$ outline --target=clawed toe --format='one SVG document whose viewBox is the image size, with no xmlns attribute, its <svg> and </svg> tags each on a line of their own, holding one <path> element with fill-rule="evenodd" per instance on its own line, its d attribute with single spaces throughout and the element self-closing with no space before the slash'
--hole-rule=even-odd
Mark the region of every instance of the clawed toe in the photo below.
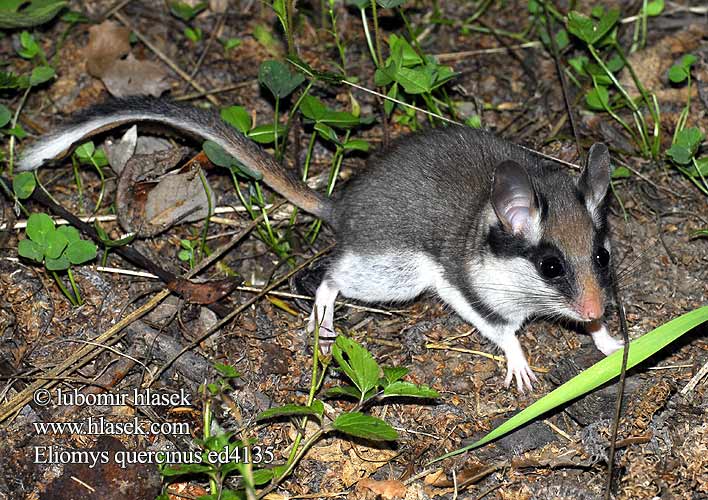
<svg viewBox="0 0 708 500">
<path fill-rule="evenodd" d="M 518 391 L 523 393 L 526 389 L 533 392 L 533 382 L 537 382 L 538 380 L 536 376 L 531 369 L 525 360 L 523 360 L 523 364 L 519 363 L 509 363 L 505 380 L 505 387 L 509 388 L 512 382 L 512 378 L 516 380 L 516 384 Z"/>
<path fill-rule="evenodd" d="M 537 381 L 537 378 L 531 369 L 517 339 L 513 335 L 507 343 L 503 347 L 507 363 L 507 373 L 505 379 L 505 387 L 510 387 L 513 378 L 516 380 L 516 385 L 519 392 L 523 392 L 527 389 L 533 391 L 533 382 Z"/>
</svg>

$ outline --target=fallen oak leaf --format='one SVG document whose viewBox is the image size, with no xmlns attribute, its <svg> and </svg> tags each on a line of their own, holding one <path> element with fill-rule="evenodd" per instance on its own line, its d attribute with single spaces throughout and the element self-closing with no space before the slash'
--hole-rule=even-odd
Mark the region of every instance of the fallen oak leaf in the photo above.
<svg viewBox="0 0 708 500">
<path fill-rule="evenodd" d="M 379 481 L 369 478 L 362 478 L 357 484 L 357 489 L 363 493 L 372 493 L 379 497 L 379 496 L 385 500 L 401 499 L 405 497 L 407 490 L 406 486 L 401 481 L 395 480 L 385 480 Z"/>
<path fill-rule="evenodd" d="M 136 155 L 129 160 L 120 175 L 116 193 L 116 208 L 121 226 L 128 232 L 137 232 L 140 237 L 154 236 L 176 224 L 204 220 L 208 215 L 209 205 L 215 206 L 215 194 L 207 182 L 206 190 L 198 171 L 202 164 L 200 154 L 176 172 L 170 172 L 187 154 L 187 148 L 173 148 L 145 155 Z M 208 190 L 211 203 L 207 197 Z"/>
<path fill-rule="evenodd" d="M 89 74 L 95 77 L 102 78 L 110 68 L 114 65 L 116 61 L 130 53 L 130 41 L 129 43 L 130 30 L 112 21 L 107 20 L 102 23 L 89 28 L 89 42 L 85 49 L 86 67 Z"/>
<path fill-rule="evenodd" d="M 126 59 L 116 60 L 104 73 L 101 78 L 109 93 L 116 97 L 124 97 L 134 95 L 150 95 L 158 97 L 171 87 L 166 80 L 167 72 L 162 65 L 148 60 L 138 60 L 130 53 Z"/>
<path fill-rule="evenodd" d="M 148 194 L 145 204 L 145 223 L 154 228 L 161 228 L 165 229 L 175 224 L 198 221 L 203 220 L 209 216 L 209 203 L 203 182 L 198 173 L 194 171 L 176 173 L 163 176 Z M 215 204 L 215 196 L 213 191 L 207 183 L 212 208 Z"/>
</svg>

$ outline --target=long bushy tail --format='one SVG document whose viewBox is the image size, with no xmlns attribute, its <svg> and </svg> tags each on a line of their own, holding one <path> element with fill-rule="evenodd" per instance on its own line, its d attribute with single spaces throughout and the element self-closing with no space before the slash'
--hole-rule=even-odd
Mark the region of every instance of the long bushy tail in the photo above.
<svg viewBox="0 0 708 500">
<path fill-rule="evenodd" d="M 134 97 L 108 101 L 76 116 L 70 124 L 52 134 L 42 138 L 23 151 L 17 166 L 16 171 L 36 170 L 47 160 L 63 157 L 72 151 L 73 147 L 89 137 L 132 122 L 150 122 L 163 124 L 194 137 L 215 142 L 231 155 L 249 168 L 261 174 L 265 183 L 298 207 L 326 221 L 331 220 L 332 202 L 315 191 L 280 166 L 274 158 L 222 120 L 217 112 L 180 104 L 170 100 L 141 97 Z"/>
</svg>

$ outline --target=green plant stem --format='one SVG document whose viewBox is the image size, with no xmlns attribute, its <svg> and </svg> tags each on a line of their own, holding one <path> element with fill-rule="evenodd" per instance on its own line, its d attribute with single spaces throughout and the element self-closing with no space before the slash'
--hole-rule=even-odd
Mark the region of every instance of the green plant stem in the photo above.
<svg viewBox="0 0 708 500">
<path fill-rule="evenodd" d="M 291 474 L 295 467 L 313 445 L 323 436 L 335 430 L 332 424 L 328 424 L 323 426 L 318 430 L 313 433 L 310 437 L 305 440 L 300 449 L 294 457 L 288 464 L 285 470 L 278 478 L 274 478 L 270 485 L 260 492 L 257 498 L 261 499 L 276 488 L 285 478 Z M 352 413 L 360 411 L 363 405 L 358 403 L 350 412 Z M 371 401 L 373 398 L 366 401 Z"/>
<path fill-rule="evenodd" d="M 237 195 L 239 199 L 251 218 L 253 219 L 257 218 L 252 208 L 252 204 L 246 200 L 242 193 L 238 179 L 233 170 L 230 170 L 231 176 L 232 176 L 232 180 L 236 189 Z"/>
<path fill-rule="evenodd" d="M 206 442 L 211 436 L 211 424 L 212 420 L 211 405 L 211 401 L 207 395 L 206 383 L 202 387 L 202 395 L 204 399 L 203 424 L 203 437 Z M 218 491 L 218 487 L 216 479 L 213 474 L 208 474 L 210 485 L 210 492 L 215 495 Z"/>
<path fill-rule="evenodd" d="M 612 72 L 607 67 L 593 46 L 588 43 L 588 49 L 593 57 L 613 83 L 624 98 L 634 115 L 642 140 L 640 144 L 645 155 L 649 151 L 648 140 L 648 133 L 645 120 L 638 107 L 631 97 L 620 83 Z M 615 48 L 627 67 L 628 67 L 640 92 L 644 97 L 643 88 L 636 78 L 636 75 L 622 52 L 621 47 L 615 44 Z"/>
<path fill-rule="evenodd" d="M 645 126 L 641 126 L 643 125 L 638 116 L 642 116 L 637 112 L 632 114 L 635 124 L 635 125 L 640 132 L 642 154 L 647 157 L 650 153 L 650 147 L 648 141 L 648 132 Z"/>
<path fill-rule="evenodd" d="M 284 259 L 291 263 L 292 259 L 280 246 L 279 241 L 274 234 L 269 219 L 266 218 L 263 223 L 259 224 L 255 227 L 259 238 L 275 252 L 279 257 Z M 251 203 L 247 200 L 243 194 L 236 176 L 233 171 L 230 171 L 236 192 L 239 199 L 253 221 L 259 217 L 255 212 Z M 267 211 L 264 207 L 265 203 L 263 197 L 258 181 L 253 181 L 257 193 L 258 201 L 261 206 L 261 212 L 267 215 Z"/>
<path fill-rule="evenodd" d="M 291 474 L 295 467 L 314 444 L 324 435 L 334 430 L 334 428 L 331 424 L 321 428 L 315 432 L 303 443 L 301 448 L 290 463 L 279 477 L 273 479 L 270 485 L 257 494 L 257 499 L 261 500 L 263 498 L 271 492 L 287 477 Z"/>
<path fill-rule="evenodd" d="M 643 45 L 640 41 L 640 35 L 643 31 L 643 25 L 646 21 L 646 0 L 644 0 L 642 7 L 637 14 L 637 18 L 634 24 L 632 39 L 632 44 L 630 47 L 629 52 L 630 54 L 635 52 Z"/>
<path fill-rule="evenodd" d="M 611 44 L 627 68 L 641 96 L 644 101 L 655 124 L 655 136 L 654 141 L 658 146 L 659 140 L 659 136 L 658 132 L 660 123 L 658 105 L 656 110 L 654 107 L 655 102 L 652 102 L 649 97 L 650 93 L 645 89 L 638 76 L 629 62 L 626 58 L 622 49 L 616 40 Z M 612 73 L 608 72 L 608 76 L 613 80 L 613 82 L 622 93 L 628 101 L 632 103 L 633 109 L 638 115 L 646 133 L 646 125 L 644 119 L 636 105 L 616 79 Z M 608 71 L 602 63 L 604 71 Z M 656 152 L 658 156 L 658 147 Z"/>
<path fill-rule="evenodd" d="M 629 215 L 626 210 L 623 202 L 619 194 L 615 188 L 615 182 L 611 180 L 610 184 L 610 188 L 621 209 L 625 222 L 627 222 L 629 218 Z"/>
<path fill-rule="evenodd" d="M 70 22 L 68 27 L 63 31 L 55 48 L 54 49 L 54 54 L 52 58 L 53 62 L 52 67 L 57 67 L 59 61 L 59 57 L 60 51 L 64 44 L 70 32 L 78 23 L 74 22 Z"/>
<path fill-rule="evenodd" d="M 672 143 L 675 143 L 678 135 L 685 126 L 688 116 L 690 112 L 691 92 L 691 81 L 690 70 L 687 76 L 687 101 L 685 106 L 680 115 L 676 125 L 672 139 Z"/>
<path fill-rule="evenodd" d="M 677 168 L 702 192 L 706 195 L 708 195 L 708 183 L 703 175 L 699 169 L 695 158 L 692 158 L 692 160 L 694 167 L 697 171 L 703 183 L 703 185 L 699 182 L 691 172 L 683 166 L 677 165 Z"/>
<path fill-rule="evenodd" d="M 306 154 L 305 162 L 303 168 L 302 178 L 303 182 L 307 181 L 313 150 L 318 133 L 315 129 L 310 137 Z M 298 212 L 298 207 L 294 207 L 289 222 L 289 228 L 292 228 L 294 226 L 296 217 Z"/>
<path fill-rule="evenodd" d="M 253 209 L 252 204 L 248 201 L 246 199 L 242 192 L 237 178 L 233 171 L 229 171 L 231 172 L 233 182 L 239 199 L 244 207 L 247 211 L 252 220 L 254 220 L 258 217 Z M 260 238 L 265 243 L 270 245 L 269 239 L 267 234 L 260 223 L 256 228 Z"/>
<path fill-rule="evenodd" d="M 693 165 L 702 181 L 704 186 L 705 186 L 705 189 L 702 189 L 705 194 L 708 194 L 708 182 L 707 182 L 705 177 L 702 172 L 699 168 L 699 166 L 694 156 L 691 160 L 692 160 Z"/>
<path fill-rule="evenodd" d="M 338 50 L 341 64 L 341 69 L 342 73 L 346 75 L 346 59 L 345 50 L 341 42 L 337 28 L 336 17 L 334 10 L 335 2 L 334 0 L 329 0 L 329 10 L 330 18 L 332 26 L 332 34 L 334 38 L 335 44 Z"/>
<path fill-rule="evenodd" d="M 258 181 L 255 181 L 254 184 L 257 195 L 260 208 L 262 214 L 264 218 L 264 224 L 266 228 L 269 238 L 272 243 L 276 243 L 277 239 L 274 234 L 269 220 L 267 216 L 267 211 L 265 208 L 265 201 Z"/>
<path fill-rule="evenodd" d="M 338 146 L 332 160 L 332 167 L 329 174 L 327 190 L 327 196 L 331 196 L 335 186 L 337 177 L 341 167 L 344 155 L 344 150 L 342 147 Z M 321 228 L 322 222 L 319 218 L 313 222 L 307 236 L 308 241 L 312 244 L 316 239 Z M 347 129 L 344 140 L 341 143 L 346 143 L 349 139 L 351 131 Z"/>
<path fill-rule="evenodd" d="M 520 33 L 516 33 L 500 29 L 495 28 L 494 31 L 484 27 L 472 24 L 468 25 L 464 25 L 463 27 L 471 31 L 484 34 L 494 34 L 506 37 L 523 43 L 527 43 L 530 41 L 527 37 L 529 30 Z"/>
<path fill-rule="evenodd" d="M 573 82 L 576 87 L 581 88 L 582 88 L 582 86 L 575 76 L 574 76 L 572 71 L 569 68 L 565 67 L 564 72 L 569 79 Z"/>
<path fill-rule="evenodd" d="M 19 103 L 12 120 L 11 124 L 11 128 L 16 128 L 20 113 L 25 103 L 29 93 L 32 88 L 31 86 L 28 86 L 23 95 Z M 15 135 L 10 135 L 9 144 L 9 161 L 8 176 L 13 178 L 14 162 L 14 150 L 16 139 Z"/>
<path fill-rule="evenodd" d="M 92 155 L 90 159 L 98 174 L 100 179 L 101 186 L 96 204 L 94 208 L 94 214 L 98 212 L 103 201 L 105 193 L 105 177 L 100 166 L 96 162 Z"/>
<path fill-rule="evenodd" d="M 403 8 L 400 6 L 396 9 L 399 15 L 403 21 L 407 31 L 412 44 L 418 54 L 422 56 L 423 55 L 423 51 L 411 26 L 405 13 Z"/>
<path fill-rule="evenodd" d="M 548 2 L 545 0 L 538 0 L 548 11 L 558 22 L 562 24 L 565 23 L 566 16 L 556 9 L 552 2 Z M 575 9 L 574 5 L 571 5 L 569 10 Z"/>
<path fill-rule="evenodd" d="M 651 95 L 652 99 L 654 114 L 652 114 L 652 118 L 654 122 L 654 140 L 652 146 L 652 152 L 653 158 L 658 159 L 661 145 L 660 141 L 661 133 L 661 110 L 656 96 L 653 92 Z"/>
<path fill-rule="evenodd" d="M 452 120 L 458 120 L 459 118 L 454 102 L 447 92 L 445 88 L 441 87 L 440 89 L 443 95 L 445 101 L 439 104 L 446 106 L 450 114 Z M 433 101 L 437 103 L 440 101 L 432 95 Z"/>
<path fill-rule="evenodd" d="M 265 208 L 266 202 L 261 189 L 259 181 L 254 181 L 254 184 L 263 219 L 262 225 L 265 226 L 270 244 L 271 247 L 279 257 L 287 261 L 290 266 L 294 266 L 295 263 L 291 255 L 289 255 L 287 249 L 282 246 L 282 238 L 273 231 L 273 227 L 268 216 L 268 210 Z"/>
<path fill-rule="evenodd" d="M 365 36 L 369 50 L 370 54 L 375 65 L 379 67 L 376 54 L 371 37 L 369 30 L 368 22 L 366 18 L 365 8 L 360 9 L 360 10 Z"/>
<path fill-rule="evenodd" d="M 423 93 L 425 94 L 420 94 L 429 110 L 433 113 L 439 116 L 442 116 L 442 112 L 437 105 L 431 93 Z M 433 116 L 427 115 L 430 122 L 433 123 Z"/>
<path fill-rule="evenodd" d="M 641 13 L 641 37 L 640 41 L 639 48 L 643 48 L 646 44 L 648 23 L 647 0 L 643 0 L 642 8 Z"/>
<path fill-rule="evenodd" d="M 317 219 L 317 220 L 313 222 L 307 235 L 306 236 L 307 241 L 311 244 L 313 244 L 314 243 L 321 228 L 321 220 Z"/>
<path fill-rule="evenodd" d="M 67 268 L 67 273 L 73 292 L 76 299 L 76 305 L 80 306 L 84 304 L 79 290 L 74 278 L 71 268 Z"/>
<path fill-rule="evenodd" d="M 376 0 L 371 0 L 372 12 L 372 16 L 374 24 L 374 37 L 377 57 L 376 62 L 377 67 L 383 67 L 383 60 L 381 48 L 380 33 L 378 22 L 377 5 Z"/>
<path fill-rule="evenodd" d="M 289 112 L 284 134 L 283 136 L 287 138 L 289 134 L 294 118 L 305 96 L 307 96 L 314 82 L 313 80 L 309 80 L 307 85 L 294 104 Z M 283 148 L 282 148 L 280 157 L 276 157 L 277 160 L 280 161 L 284 155 L 285 149 L 285 144 Z"/>
<path fill-rule="evenodd" d="M 313 361 L 310 388 L 307 401 L 307 406 L 311 406 L 315 398 L 315 394 L 319 389 L 324 378 L 328 364 L 323 363 L 320 379 L 318 381 L 318 367 L 320 362 L 319 357 L 319 335 L 320 325 L 315 316 L 315 325 L 313 347 Z M 298 432 L 290 452 L 287 463 L 290 464 L 294 460 L 304 433 Z M 305 429 L 308 417 L 304 416 L 300 423 L 299 429 Z"/>
<path fill-rule="evenodd" d="M 56 271 L 51 271 L 52 276 L 62 292 L 71 302 L 72 306 L 76 307 L 79 305 L 76 300 L 73 296 L 65 286 L 59 277 Z"/>
<path fill-rule="evenodd" d="M 280 99 L 276 96 L 274 111 L 273 129 L 274 133 L 274 149 L 275 149 L 274 153 L 276 158 L 280 158 L 280 153 L 278 132 L 279 118 L 279 107 Z"/>
<path fill-rule="evenodd" d="M 624 127 L 630 135 L 635 143 L 642 148 L 642 152 L 644 155 L 645 151 L 644 142 L 639 139 L 632 128 L 618 115 L 612 110 L 611 106 L 600 99 L 601 104 L 602 104 L 605 111 L 614 119 Z M 594 88 L 597 92 L 599 86 L 595 77 L 593 75 L 592 79 Z"/>
<path fill-rule="evenodd" d="M 258 495 L 258 499 L 266 495 L 289 475 L 300 460 L 309 449 L 320 437 L 334 429 L 331 425 L 323 426 L 305 441 L 301 449 L 299 447 L 303 437 L 302 433 L 298 432 L 289 455 L 285 471 L 278 477 L 273 479 L 272 483 Z M 310 389 L 307 401 L 307 406 L 311 406 L 315 398 L 315 394 L 320 388 L 326 374 L 328 365 L 327 362 L 322 362 L 321 374 L 318 381 L 318 366 L 320 362 L 319 355 L 319 322 L 315 316 L 315 325 L 313 345 L 313 362 Z M 304 429 L 306 425 L 308 416 L 304 416 L 301 422 L 300 428 Z"/>
<path fill-rule="evenodd" d="M 309 169 L 311 162 L 312 155 L 314 147 L 318 134 L 317 130 L 314 130 L 310 138 L 306 154 L 305 162 L 303 168 L 302 180 L 306 182 L 309 174 Z"/>
<path fill-rule="evenodd" d="M 41 193 L 46 196 L 50 201 L 56 205 L 61 205 L 51 194 L 39 181 L 39 179 L 35 173 L 35 178 L 37 181 L 36 188 L 34 189 L 39 189 L 43 192 Z"/>
<path fill-rule="evenodd" d="M 295 44 L 293 34 L 293 24 L 294 4 L 294 0 L 285 0 L 286 14 L 286 22 L 287 26 L 286 31 L 286 36 L 288 48 L 288 54 L 291 56 L 296 56 Z"/>
<path fill-rule="evenodd" d="M 81 211 L 85 210 L 84 209 L 83 190 L 83 185 L 80 177 L 80 173 L 78 163 L 75 156 L 72 154 L 72 166 L 75 179 L 75 184 L 76 182 L 78 193 L 78 203 Z"/>
<path fill-rule="evenodd" d="M 623 96 L 631 110 L 635 112 L 639 110 L 636 104 L 631 97 L 620 83 L 612 72 L 607 67 L 597 51 L 592 44 L 588 44 L 588 49 L 595 60 L 601 67 L 606 74 L 611 80 L 615 86 Z M 617 50 L 621 55 L 621 47 Z M 622 60 L 627 64 L 626 58 Z"/>
<path fill-rule="evenodd" d="M 199 177 L 203 187 L 207 200 L 207 214 L 204 221 L 204 228 L 201 235 L 199 258 L 200 263 L 202 259 L 206 254 L 207 250 L 207 237 L 209 228 L 210 218 L 213 212 L 213 208 L 211 194 L 207 180 L 201 167 L 199 167 Z M 194 253 L 192 250 L 190 258 L 190 270 L 195 264 Z"/>
<path fill-rule="evenodd" d="M 484 14 L 493 1 L 491 0 L 484 0 L 480 6 L 472 15 L 465 19 L 464 24 L 471 24 Z"/>
<path fill-rule="evenodd" d="M 29 217 L 30 213 L 24 206 L 16 196 L 13 190 L 0 178 L 0 189 L 5 192 L 6 196 L 14 201 L 14 205 L 19 208 L 25 217 Z M 36 172 L 35 175 L 36 178 Z"/>
<path fill-rule="evenodd" d="M 326 194 L 330 197 L 334 189 L 343 160 L 344 154 L 344 149 L 338 146 L 332 161 L 333 167 L 330 172 Z M 346 143 L 349 139 L 351 134 L 351 130 L 346 130 L 345 137 L 342 143 Z"/>
</svg>

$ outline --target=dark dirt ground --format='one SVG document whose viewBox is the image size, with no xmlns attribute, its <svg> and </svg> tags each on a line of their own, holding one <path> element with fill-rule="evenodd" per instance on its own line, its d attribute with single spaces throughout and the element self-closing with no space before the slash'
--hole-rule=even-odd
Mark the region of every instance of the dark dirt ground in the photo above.
<svg viewBox="0 0 708 500">
<path fill-rule="evenodd" d="M 375 488 L 404 486 L 405 498 L 495 498 L 500 499 L 601 498 L 606 479 L 606 446 L 615 400 L 615 386 L 607 387 L 486 447 L 428 467 L 427 461 L 471 442 L 601 357 L 588 337 L 551 322 L 533 322 L 519 336 L 532 366 L 542 368 L 535 392 L 522 394 L 502 386 L 505 364 L 467 351 L 495 354 L 493 346 L 431 296 L 379 313 L 343 306 L 336 311 L 337 326 L 368 347 L 381 364 L 410 367 L 409 381 L 432 386 L 442 397 L 428 404 L 411 401 L 375 407 L 372 413 L 390 422 L 401 434 L 396 444 L 380 445 L 335 436 L 320 441 L 271 498 L 376 498 Z M 616 182 L 615 193 L 624 203 L 626 218 L 614 198 L 611 219 L 615 252 L 619 257 L 630 338 L 636 338 L 670 319 L 708 302 L 708 239 L 691 237 L 696 230 L 708 228 L 707 199 L 677 172 L 623 153 L 626 139 L 608 116 L 591 114 L 579 103 L 574 108 L 583 145 L 602 140 L 612 147 L 617 158 L 641 174 Z M 192 437 L 202 436 L 201 400 L 194 396 L 195 407 L 65 406 L 25 405 L 0 425 L 0 498 L 20 499 L 113 498 L 154 498 L 161 482 L 155 466 L 103 464 L 91 469 L 83 465 L 35 464 L 37 448 L 119 450 L 193 449 Z M 708 388 L 705 379 L 685 396 L 679 392 L 708 360 L 708 339 L 703 326 L 629 373 L 615 469 L 615 498 L 708 498 Z M 0 250 L 0 364 L 2 404 L 45 375 L 161 288 L 157 280 L 98 272 L 94 266 L 80 266 L 76 275 L 87 304 L 72 309 L 46 272 L 17 259 L 18 231 L 4 230 Z M 305 402 L 310 381 L 311 349 L 303 327 L 307 313 L 288 314 L 273 297 L 257 300 L 221 330 L 180 358 L 151 386 L 160 392 L 196 391 L 199 383 L 216 378 L 212 362 L 232 364 L 241 374 L 232 393 L 215 410 L 218 423 L 228 430 L 248 427 L 260 444 L 274 448 L 276 461 L 283 463 L 296 432 L 289 422 L 255 425 L 254 415 L 274 405 Z M 441 54 L 460 74 L 448 91 L 467 111 L 484 102 L 483 125 L 507 138 L 572 162 L 577 160 L 552 58 L 540 47 L 505 53 L 483 53 L 501 44 L 494 36 L 477 33 L 462 35 L 458 26 L 431 25 L 427 1 L 406 10 L 414 26 L 431 26 L 422 43 L 427 54 Z M 213 94 L 219 105 L 243 104 L 263 122 L 272 119 L 272 103 L 256 82 L 259 63 L 272 57 L 252 35 L 257 25 L 275 29 L 276 21 L 268 7 L 255 2 L 233 2 L 225 16 L 208 11 L 192 23 L 205 31 L 203 42 L 191 43 L 182 34 L 184 24 L 170 14 L 163 3 L 134 0 L 118 11 L 180 67 L 190 72 L 207 49 L 194 79 L 208 89 L 240 84 L 236 90 Z M 57 387 L 93 394 L 131 390 L 151 381 L 166 360 L 199 337 L 216 318 L 210 310 L 170 299 L 143 319 L 131 324 L 113 345 L 61 374 Z M 86 74 L 84 52 L 89 24 L 75 26 L 54 54 L 67 23 L 54 21 L 35 30 L 45 52 L 56 61 L 57 80 L 30 93 L 20 121 L 33 136 L 53 129 L 72 112 L 90 106 L 108 96 L 100 80 Z M 689 50 L 699 58 L 689 123 L 706 130 L 708 55 L 704 17 L 672 4 L 675 13 L 650 20 L 647 49 L 637 57 L 642 74 L 657 81 L 666 149 L 683 100 L 667 90 L 665 67 Z M 70 433 L 41 436 L 32 425 L 37 422 L 78 420 L 90 417 L 188 422 L 193 436 L 84 436 Z M 256 287 L 285 275 L 289 268 L 251 234 L 222 261 Z M 363 39 L 358 11 L 337 7 L 338 25 L 347 44 L 348 72 L 373 89 L 373 67 Z M 320 14 L 298 3 L 306 18 L 298 25 L 296 38 L 301 58 L 322 69 L 337 58 L 330 34 L 316 27 Z M 176 257 L 179 238 L 197 234 L 204 226 L 196 221 L 133 245 L 178 275 L 187 270 Z M 38 177 L 68 210 L 80 213 L 70 162 L 57 169 L 42 168 Z M 487 25 L 520 32 L 528 21 L 525 2 L 493 3 L 482 18 Z M 311 219 L 299 214 L 294 253 L 299 264 L 334 241 L 326 229 L 312 248 L 301 238 Z M 231 213 L 230 225 L 211 223 L 212 249 L 249 224 L 248 215 Z M 7 33 L 0 41 L 5 68 L 27 73 L 30 64 L 16 56 L 17 33 Z M 302 163 L 308 136 L 297 126 L 288 140 L 287 163 Z M 211 173 L 219 207 L 239 204 L 226 177 Z M 323 85 L 313 92 L 330 104 L 347 107 L 347 88 Z M 476 3 L 440 2 L 446 18 L 459 21 L 473 14 Z M 113 2 L 69 2 L 94 20 L 110 10 Z M 220 38 L 241 38 L 242 44 L 227 54 L 219 43 L 206 42 L 223 16 Z M 169 94 L 178 98 L 195 92 L 184 80 L 168 70 Z M 177 482 L 172 490 L 190 498 L 206 492 L 197 481 Z M 99 180 L 92 170 L 81 169 L 87 196 L 95 201 Z M 380 104 L 369 93 L 353 92 L 364 110 L 380 114 Z M 255 296 L 242 290 L 221 301 L 227 312 Z M 317 278 L 301 273 L 278 291 L 298 291 Z M 315 173 L 328 169 L 332 151 L 317 145 Z M 384 36 L 404 29 L 389 11 L 382 11 Z M 386 135 L 379 121 L 362 134 L 378 147 Z M 357 156 L 345 159 L 343 177 L 359 170 L 365 161 Z M 132 48 L 137 58 L 160 62 L 140 40 Z M 15 223 L 10 204 L 2 199 L 2 224 Z M 14 110 L 21 96 L 5 93 L 1 101 Z M 327 400 L 329 413 L 348 407 L 346 402 Z M 133 268 L 112 252 L 109 266 Z M 213 266 L 204 275 L 224 279 L 223 267 Z M 613 332 L 619 332 L 615 310 L 608 312 Z M 394 137 L 406 131 L 391 123 L 388 132 Z M 111 204 L 115 184 L 109 181 L 106 208 Z M 115 237 L 121 232 L 115 223 L 103 224 Z M 638 8 L 623 2 L 623 15 Z M 299 304 L 282 296 L 292 312 Z"/>
</svg>

